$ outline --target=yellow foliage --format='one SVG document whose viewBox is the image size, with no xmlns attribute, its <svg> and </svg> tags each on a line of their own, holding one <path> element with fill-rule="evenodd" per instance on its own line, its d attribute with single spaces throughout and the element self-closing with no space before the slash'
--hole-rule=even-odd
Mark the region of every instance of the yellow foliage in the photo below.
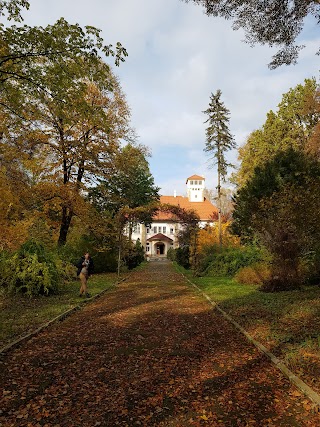
<svg viewBox="0 0 320 427">
<path fill-rule="evenodd" d="M 214 245 L 219 245 L 219 237 L 218 224 L 214 222 L 214 225 L 208 225 L 204 228 L 199 230 L 198 239 L 197 244 L 198 242 L 198 252 L 201 253 L 205 252 L 206 249 Z M 240 241 L 238 237 L 232 235 L 229 230 L 230 225 L 232 221 L 229 221 L 222 224 L 222 241 L 224 246 L 231 246 L 236 247 L 240 246 Z"/>
<path fill-rule="evenodd" d="M 271 278 L 271 274 L 270 267 L 263 263 L 259 263 L 251 266 L 241 268 L 236 274 L 234 278 L 238 282 L 242 284 L 255 284 L 260 285 L 267 281 Z"/>
</svg>

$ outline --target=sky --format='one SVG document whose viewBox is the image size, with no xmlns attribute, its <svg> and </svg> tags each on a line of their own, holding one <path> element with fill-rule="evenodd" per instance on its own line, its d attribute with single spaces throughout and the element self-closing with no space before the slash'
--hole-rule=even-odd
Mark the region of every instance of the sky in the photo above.
<svg viewBox="0 0 320 427">
<path fill-rule="evenodd" d="M 217 185 L 216 170 L 209 164 L 207 155 L 203 151 L 205 143 L 206 116 L 202 113 L 208 106 L 211 94 L 221 89 L 223 101 L 230 112 L 230 129 L 238 147 L 244 144 L 249 134 L 263 125 L 267 112 L 271 109 L 276 110 L 283 93 L 303 82 L 305 78 L 316 77 L 319 82 L 320 57 L 315 55 L 320 45 L 319 28 L 311 18 L 307 20 L 298 41 L 307 46 L 300 55 L 298 64 L 269 70 L 267 66 L 276 50 L 268 47 L 259 45 L 252 47 L 243 42 L 244 34 L 241 30 L 233 31 L 230 22 L 219 18 L 207 17 L 201 7 L 177 0 L 49 0 L 31 0 L 31 9 L 23 14 L 26 24 L 46 26 L 63 16 L 69 23 L 78 23 L 82 26 L 92 25 L 100 29 L 106 44 L 120 42 L 126 47 L 129 55 L 124 63 L 114 69 L 119 78 L 132 113 L 132 123 L 140 142 L 150 148 L 152 156 L 149 160 L 150 168 L 161 194 L 172 195 L 176 190 L 178 195 L 186 195 L 186 179 L 193 174 L 205 176 L 207 189 L 213 189 Z M 229 160 L 237 166 L 237 149 L 228 154 Z"/>
</svg>

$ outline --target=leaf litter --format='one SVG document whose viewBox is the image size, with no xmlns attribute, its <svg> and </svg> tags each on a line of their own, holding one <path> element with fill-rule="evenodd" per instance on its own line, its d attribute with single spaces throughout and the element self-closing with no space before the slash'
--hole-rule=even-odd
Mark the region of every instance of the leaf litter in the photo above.
<svg viewBox="0 0 320 427">
<path fill-rule="evenodd" d="M 0 415 L 0 425 L 4 427 L 45 426 L 51 427 L 76 426 L 88 427 L 97 426 L 164 426 L 168 427 L 235 426 L 243 427 L 304 426 L 316 427 L 320 425 L 320 414 L 313 411 L 313 404 L 298 392 L 278 370 L 230 324 L 187 284 L 184 278 L 176 272 L 170 262 L 150 262 L 145 269 L 134 272 L 128 280 L 61 323 L 52 326 L 20 347 L 3 357 L 0 380 L 3 393 Z"/>
</svg>

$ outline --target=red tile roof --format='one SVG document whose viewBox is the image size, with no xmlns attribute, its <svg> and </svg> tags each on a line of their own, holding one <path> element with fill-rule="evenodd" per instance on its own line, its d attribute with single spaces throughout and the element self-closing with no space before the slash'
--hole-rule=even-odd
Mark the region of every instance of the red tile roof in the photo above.
<svg viewBox="0 0 320 427">
<path fill-rule="evenodd" d="M 166 240 L 170 242 L 173 242 L 173 240 L 167 236 L 163 235 L 165 234 L 159 233 L 147 239 L 148 243 L 149 241 L 162 240 L 160 241 Z"/>
<path fill-rule="evenodd" d="M 186 183 L 190 180 L 204 180 L 206 179 L 202 176 L 198 175 L 194 175 L 190 176 L 188 179 L 187 177 Z"/>
<path fill-rule="evenodd" d="M 161 196 L 159 201 L 163 204 L 169 204 L 177 206 L 187 210 L 194 210 L 199 216 L 201 221 L 212 221 L 212 217 L 216 217 L 218 210 L 209 200 L 205 198 L 203 202 L 190 202 L 187 197 L 177 196 L 176 197 L 172 196 Z M 170 220 L 173 216 L 169 213 L 163 212 L 159 212 L 154 218 L 154 220 Z"/>
</svg>

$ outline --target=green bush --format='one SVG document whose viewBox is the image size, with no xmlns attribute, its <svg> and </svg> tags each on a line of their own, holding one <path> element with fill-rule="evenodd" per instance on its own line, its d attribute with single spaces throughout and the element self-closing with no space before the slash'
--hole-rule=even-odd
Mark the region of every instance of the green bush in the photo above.
<svg viewBox="0 0 320 427">
<path fill-rule="evenodd" d="M 176 261 L 176 250 L 172 248 L 169 248 L 167 252 L 167 258 L 172 261 Z"/>
<path fill-rule="evenodd" d="M 86 235 L 84 235 L 78 240 L 72 243 L 74 244 L 67 243 L 65 247 L 60 248 L 60 256 L 74 265 L 76 265 L 78 261 L 84 253 L 89 252 L 94 262 L 94 269 L 95 273 L 114 272 L 117 270 L 117 248 L 108 249 L 104 249 L 102 244 L 93 239 Z M 76 273 L 76 269 L 74 266 L 74 270 Z"/>
<path fill-rule="evenodd" d="M 189 246 L 182 246 L 184 247 L 180 247 L 175 250 L 176 260 L 177 263 L 183 267 L 187 269 L 191 268 L 190 267 L 190 253 Z"/>
<path fill-rule="evenodd" d="M 21 292 L 29 296 L 40 295 L 47 295 L 58 292 L 58 287 L 66 277 L 65 265 L 56 253 L 46 251 L 42 245 L 34 241 L 28 241 L 21 246 L 19 250 L 12 254 L 1 254 L 1 261 L 0 271 L 1 279 L 1 287 L 7 292 L 11 294 Z"/>
<path fill-rule="evenodd" d="M 140 242 L 140 240 L 137 240 L 137 241 L 133 248 L 129 250 L 128 254 L 125 258 L 125 263 L 129 270 L 130 270 L 136 267 L 141 264 L 144 260 L 144 253 L 145 255 L 144 249 Z"/>
<path fill-rule="evenodd" d="M 212 252 L 205 257 L 200 263 L 199 268 L 199 272 L 201 275 L 222 276 L 234 276 L 240 268 L 246 267 L 262 260 L 263 256 L 262 251 L 255 247 L 229 247 L 221 249 L 216 245 L 211 248 Z"/>
<path fill-rule="evenodd" d="M 320 285 L 320 247 L 315 250 L 316 251 L 311 251 L 305 254 L 301 261 L 300 266 L 300 272 L 306 283 L 310 285 Z"/>
</svg>

